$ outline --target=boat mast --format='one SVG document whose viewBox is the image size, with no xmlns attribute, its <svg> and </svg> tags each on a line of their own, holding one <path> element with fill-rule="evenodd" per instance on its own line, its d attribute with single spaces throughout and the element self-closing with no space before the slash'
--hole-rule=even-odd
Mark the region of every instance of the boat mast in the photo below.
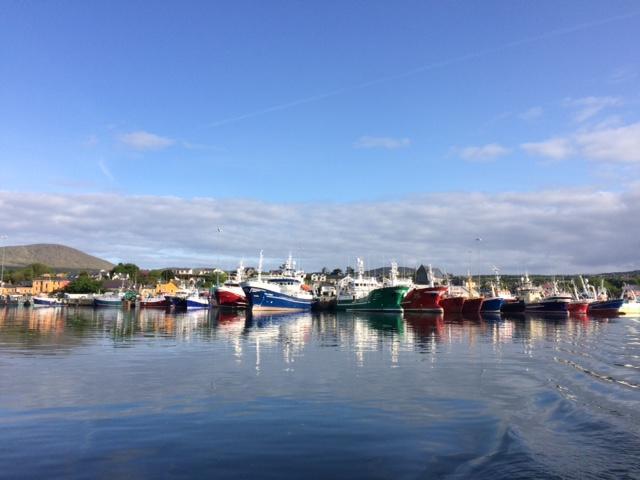
<svg viewBox="0 0 640 480">
<path fill-rule="evenodd" d="M 356 262 L 357 262 L 358 280 L 363 280 L 364 274 L 364 264 L 363 260 L 359 257 L 357 257 Z"/>
<path fill-rule="evenodd" d="M 493 296 L 496 297 L 500 295 L 501 285 L 501 277 L 500 279 L 499 273 L 500 269 L 496 266 L 494 265 L 492 269 L 494 271 L 495 277 L 495 285 L 491 284 L 492 292 Z"/>
<path fill-rule="evenodd" d="M 243 281 L 244 275 L 244 266 L 243 259 L 241 259 L 241 260 L 238 267 L 236 271 L 236 282 L 239 283 Z"/>
<path fill-rule="evenodd" d="M 397 262 L 393 261 L 391 262 L 390 279 L 391 286 L 395 286 L 397 285 L 398 273 L 398 266 Z"/>
<path fill-rule="evenodd" d="M 262 281 L 262 277 L 263 261 L 263 250 L 260 250 L 258 268 L 258 280 L 259 282 Z"/>
</svg>

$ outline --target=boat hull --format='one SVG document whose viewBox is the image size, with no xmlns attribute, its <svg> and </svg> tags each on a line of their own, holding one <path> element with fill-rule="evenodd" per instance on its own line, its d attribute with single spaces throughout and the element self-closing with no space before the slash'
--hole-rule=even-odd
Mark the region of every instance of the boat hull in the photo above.
<svg viewBox="0 0 640 480">
<path fill-rule="evenodd" d="M 440 300 L 447 290 L 447 287 L 417 287 L 408 291 L 401 302 L 402 309 L 405 311 L 426 312 L 439 313 L 445 312 L 443 308 L 440 304 Z"/>
<path fill-rule="evenodd" d="M 205 309 L 209 308 L 209 300 L 206 298 L 194 298 L 188 297 L 186 300 L 186 309 L 188 310 L 201 309 Z"/>
<path fill-rule="evenodd" d="M 140 300 L 138 304 L 140 308 L 169 308 L 171 305 L 171 301 L 166 298 L 159 298 L 157 299 L 148 299 Z"/>
<path fill-rule="evenodd" d="M 383 287 L 372 290 L 367 296 L 356 300 L 345 306 L 345 310 L 376 311 L 402 312 L 402 301 L 409 288 L 406 286 L 392 286 L 388 287 Z"/>
<path fill-rule="evenodd" d="M 218 307 L 223 308 L 246 308 L 248 305 L 247 297 L 244 293 L 240 294 L 229 290 L 224 288 L 219 288 L 214 291 L 214 295 L 215 303 Z"/>
<path fill-rule="evenodd" d="M 589 303 L 588 312 L 589 314 L 602 315 L 617 315 L 620 313 L 620 309 L 624 303 L 624 299 L 614 299 L 612 300 L 597 301 Z"/>
<path fill-rule="evenodd" d="M 275 312 L 282 311 L 304 311 L 311 310 L 314 303 L 313 298 L 300 298 L 274 291 L 254 288 L 250 288 L 247 296 L 251 311 L 260 312 L 266 312 L 271 311 Z"/>
<path fill-rule="evenodd" d="M 463 315 L 477 315 L 480 313 L 484 299 L 479 297 L 477 298 L 466 298 L 463 305 L 462 310 Z"/>
<path fill-rule="evenodd" d="M 94 306 L 97 307 L 121 307 L 123 303 L 121 299 L 103 299 L 95 298 L 94 301 Z"/>
<path fill-rule="evenodd" d="M 568 315 L 569 311 L 569 302 L 553 301 L 541 301 L 537 302 L 533 302 L 525 305 L 525 312 L 538 313 L 565 315 Z"/>
<path fill-rule="evenodd" d="M 513 300 L 511 301 L 507 301 L 502 304 L 500 311 L 504 313 L 521 313 L 525 311 L 525 302 L 521 300 Z"/>
<path fill-rule="evenodd" d="M 50 298 L 37 297 L 33 297 L 32 300 L 34 308 L 35 306 L 42 307 L 49 307 L 62 306 L 62 304 L 59 300 Z"/>
<path fill-rule="evenodd" d="M 458 314 L 462 313 L 463 306 L 465 301 L 464 297 L 445 297 L 440 300 L 440 305 L 443 309 L 445 314 Z"/>
<path fill-rule="evenodd" d="M 587 314 L 588 310 L 589 303 L 585 301 L 573 301 L 569 303 L 568 308 L 570 315 L 582 315 Z"/>
<path fill-rule="evenodd" d="M 505 303 L 505 299 L 501 297 L 493 297 L 489 298 L 485 298 L 482 303 L 480 311 L 482 313 L 499 313 L 503 304 Z"/>
<path fill-rule="evenodd" d="M 165 299 L 166 299 L 170 302 L 170 306 L 178 310 L 186 310 L 187 308 L 187 302 L 186 297 L 174 296 L 166 296 Z"/>
<path fill-rule="evenodd" d="M 633 301 L 629 302 L 624 302 L 622 306 L 620 307 L 619 312 L 620 314 L 629 315 L 640 315 L 640 302 L 636 302 Z"/>
</svg>

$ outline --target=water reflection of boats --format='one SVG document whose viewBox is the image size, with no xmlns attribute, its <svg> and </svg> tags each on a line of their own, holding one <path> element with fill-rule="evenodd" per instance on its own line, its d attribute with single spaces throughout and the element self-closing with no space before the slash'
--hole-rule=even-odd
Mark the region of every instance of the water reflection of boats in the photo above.
<svg viewBox="0 0 640 480">
<path fill-rule="evenodd" d="M 369 326 L 376 330 L 383 332 L 391 332 L 400 333 L 404 332 L 404 322 L 402 313 L 392 312 L 362 312 L 354 313 L 353 316 L 354 320 L 366 321 Z"/>
<path fill-rule="evenodd" d="M 218 309 L 214 314 L 214 318 L 218 324 L 222 324 L 235 323 L 239 321 L 245 322 L 247 318 L 247 315 L 241 312 L 232 310 L 224 310 Z"/>
<path fill-rule="evenodd" d="M 443 314 L 434 313 L 430 314 L 426 313 L 409 312 L 405 312 L 403 316 L 404 320 L 409 328 L 421 339 L 432 336 L 434 334 L 439 337 L 443 334 L 445 325 L 444 316 Z"/>
<path fill-rule="evenodd" d="M 486 321 L 500 321 L 502 318 L 500 313 L 498 312 L 481 312 L 479 316 L 481 320 Z"/>
<path fill-rule="evenodd" d="M 557 312 L 545 312 L 525 312 L 525 317 L 527 320 L 534 321 L 561 322 L 566 322 L 569 318 L 568 314 L 558 315 Z"/>
<path fill-rule="evenodd" d="M 252 312 L 247 312 L 252 324 L 260 327 L 274 324 L 291 322 L 303 318 L 307 318 L 311 319 L 311 315 L 297 311 L 280 312 L 258 311 L 250 311 Z"/>
<path fill-rule="evenodd" d="M 250 325 L 247 316 L 235 310 L 234 311 L 228 310 L 218 310 L 215 314 L 214 318 L 217 325 L 217 330 L 229 333 L 240 333 Z"/>
</svg>

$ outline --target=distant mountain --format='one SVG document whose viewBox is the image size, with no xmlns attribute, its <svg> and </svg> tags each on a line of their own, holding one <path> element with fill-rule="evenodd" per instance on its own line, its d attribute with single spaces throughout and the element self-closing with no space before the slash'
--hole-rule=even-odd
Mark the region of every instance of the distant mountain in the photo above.
<svg viewBox="0 0 640 480">
<path fill-rule="evenodd" d="M 4 259 L 5 268 L 18 267 L 23 267 L 35 263 L 39 263 L 44 264 L 56 270 L 109 270 L 113 268 L 113 264 L 104 260 L 67 246 L 55 244 L 31 244 L 33 245 L 13 246 L 5 246 Z"/>
</svg>

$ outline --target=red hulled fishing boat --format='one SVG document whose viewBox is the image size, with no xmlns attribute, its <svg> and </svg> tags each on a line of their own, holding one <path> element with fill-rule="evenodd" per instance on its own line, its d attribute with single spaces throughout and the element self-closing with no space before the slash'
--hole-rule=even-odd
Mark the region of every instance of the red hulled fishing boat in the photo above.
<svg viewBox="0 0 640 480">
<path fill-rule="evenodd" d="M 448 287 L 444 286 L 434 286 L 433 275 L 431 265 L 428 266 L 429 286 L 416 285 L 406 293 L 401 303 L 403 310 L 408 311 L 442 313 L 444 310 L 440 304 L 440 300 L 444 294 L 448 291 Z"/>
</svg>

